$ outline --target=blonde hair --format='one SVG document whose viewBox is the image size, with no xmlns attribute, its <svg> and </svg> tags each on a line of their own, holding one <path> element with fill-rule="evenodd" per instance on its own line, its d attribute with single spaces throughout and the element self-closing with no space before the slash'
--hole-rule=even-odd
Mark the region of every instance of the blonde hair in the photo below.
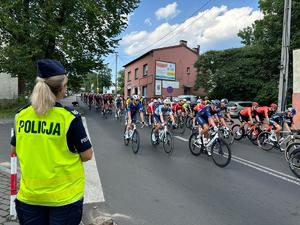
<svg viewBox="0 0 300 225">
<path fill-rule="evenodd" d="M 32 93 L 31 98 L 31 104 L 34 110 L 37 115 L 47 115 L 50 108 L 54 106 L 59 92 L 67 81 L 67 76 L 63 75 L 57 75 L 59 76 L 55 76 L 47 78 L 43 78 L 37 77 L 35 86 Z"/>
</svg>

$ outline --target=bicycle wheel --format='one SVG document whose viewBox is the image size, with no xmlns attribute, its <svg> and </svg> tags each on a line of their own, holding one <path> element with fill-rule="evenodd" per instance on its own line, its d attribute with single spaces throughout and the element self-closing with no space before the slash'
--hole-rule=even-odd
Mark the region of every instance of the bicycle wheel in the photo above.
<svg viewBox="0 0 300 225">
<path fill-rule="evenodd" d="M 229 145 L 231 145 L 234 141 L 234 137 L 232 131 L 227 131 L 223 129 L 220 130 L 221 138 Z"/>
<path fill-rule="evenodd" d="M 274 146 L 274 144 L 270 139 L 270 137 L 271 133 L 269 132 L 263 131 L 265 132 L 261 132 L 258 136 L 257 140 L 258 146 L 262 149 L 266 151 L 270 151 Z"/>
<path fill-rule="evenodd" d="M 177 128 L 179 133 L 182 134 L 186 131 L 185 130 L 186 126 L 184 121 L 182 118 L 178 120 L 178 128 Z"/>
<path fill-rule="evenodd" d="M 200 143 L 198 143 L 198 137 L 197 139 L 198 133 L 199 132 L 194 132 L 196 133 L 192 133 L 189 139 L 189 149 L 191 153 L 195 156 L 199 156 L 201 153 L 203 148 L 204 148 L 202 144 Z"/>
<path fill-rule="evenodd" d="M 155 130 L 154 126 L 151 131 L 151 133 L 150 140 L 151 138 L 151 143 L 153 146 L 157 146 L 159 143 L 159 141 L 158 140 L 154 141 L 153 142 L 152 135 L 154 134 Z"/>
<path fill-rule="evenodd" d="M 290 158 L 288 162 L 289 162 L 289 167 L 290 169 L 296 177 L 300 178 L 300 148 L 298 148 L 296 149 L 290 153 Z"/>
<path fill-rule="evenodd" d="M 242 139 L 244 135 L 244 131 L 245 133 L 244 129 L 241 128 L 239 124 L 235 124 L 237 125 L 232 126 L 232 133 L 234 137 L 234 139 L 238 141 Z"/>
<path fill-rule="evenodd" d="M 127 146 L 129 143 L 130 139 L 127 139 L 125 138 L 126 126 L 125 126 L 123 134 L 123 137 L 125 146 Z"/>
<path fill-rule="evenodd" d="M 174 148 L 174 143 L 172 134 L 170 132 L 166 132 L 163 138 L 163 148 L 166 153 L 170 155 L 173 152 Z"/>
<path fill-rule="evenodd" d="M 133 153 L 136 154 L 138 153 L 140 145 L 140 139 L 139 134 L 137 130 L 134 130 L 134 131 L 131 138 L 132 148 Z"/>
<path fill-rule="evenodd" d="M 212 158 L 215 164 L 220 167 L 224 167 L 228 165 L 230 163 L 231 159 L 231 150 L 229 146 L 226 142 L 221 139 L 218 139 L 212 144 L 211 149 Z"/>
<path fill-rule="evenodd" d="M 247 136 L 248 136 L 248 138 L 252 144 L 257 145 L 258 145 L 257 140 L 259 133 L 260 133 L 258 129 L 253 129 L 254 128 L 250 129 L 250 130 Z"/>
<path fill-rule="evenodd" d="M 295 149 L 300 148 L 300 143 L 296 142 L 289 144 L 284 152 L 285 154 L 285 158 L 288 162 L 290 158 L 290 155 Z"/>
</svg>

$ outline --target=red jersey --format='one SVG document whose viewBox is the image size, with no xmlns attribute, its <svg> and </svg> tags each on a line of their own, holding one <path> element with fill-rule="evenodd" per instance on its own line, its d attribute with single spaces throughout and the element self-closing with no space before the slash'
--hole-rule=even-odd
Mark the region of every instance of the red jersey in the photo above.
<svg viewBox="0 0 300 225">
<path fill-rule="evenodd" d="M 259 114 L 267 115 L 266 114 L 268 115 L 269 113 L 269 107 L 267 106 L 262 106 L 264 107 L 260 107 L 256 109 L 256 112 Z"/>
<path fill-rule="evenodd" d="M 198 111 L 202 110 L 205 106 L 204 104 L 199 103 L 194 107 L 194 111 L 198 112 Z"/>
<path fill-rule="evenodd" d="M 244 116 L 249 117 L 249 115 L 252 115 L 252 107 L 246 107 L 240 111 L 240 115 Z"/>
</svg>

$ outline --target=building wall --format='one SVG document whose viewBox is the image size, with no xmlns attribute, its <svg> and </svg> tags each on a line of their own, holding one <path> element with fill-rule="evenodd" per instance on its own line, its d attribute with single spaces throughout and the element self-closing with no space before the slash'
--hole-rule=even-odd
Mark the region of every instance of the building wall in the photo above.
<svg viewBox="0 0 300 225">
<path fill-rule="evenodd" d="M 8 74 L 4 73 L 0 73 L 0 100 L 7 100 L 16 99 L 18 96 L 18 78 L 13 78 Z"/>
<path fill-rule="evenodd" d="M 142 95 L 141 91 L 143 86 L 147 86 L 147 97 L 151 97 L 155 96 L 155 69 L 156 61 L 162 61 L 176 64 L 176 79 L 179 83 L 179 89 L 174 88 L 172 94 L 167 93 L 167 88 L 162 88 L 162 96 L 173 96 L 184 95 L 184 86 L 190 87 L 191 94 L 200 95 L 204 94 L 203 90 L 197 91 L 193 90 L 196 78 L 196 68 L 195 70 L 194 65 L 199 55 L 183 46 L 179 46 L 177 47 L 167 48 L 163 49 L 155 50 L 139 60 L 125 67 L 125 92 L 124 94 L 127 98 L 128 94 L 127 89 L 131 88 L 131 94 L 138 94 Z M 143 65 L 148 63 L 148 76 L 143 78 Z M 138 68 L 138 79 L 134 79 L 135 68 Z M 130 70 L 131 72 L 131 81 L 128 81 L 127 77 Z M 134 90 L 136 87 L 140 87 L 139 93 L 135 93 Z M 190 71 L 188 75 L 187 70 L 188 66 Z"/>
<path fill-rule="evenodd" d="M 294 108 L 295 106 L 297 112 L 294 120 L 296 128 L 299 129 L 300 129 L 300 49 L 298 49 L 293 51 L 293 94 L 292 103 Z"/>
</svg>

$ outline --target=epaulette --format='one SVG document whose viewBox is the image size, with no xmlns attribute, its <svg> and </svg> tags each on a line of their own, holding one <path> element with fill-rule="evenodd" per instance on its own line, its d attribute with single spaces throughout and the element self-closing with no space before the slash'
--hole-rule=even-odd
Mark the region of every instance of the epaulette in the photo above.
<svg viewBox="0 0 300 225">
<path fill-rule="evenodd" d="M 24 107 L 20 108 L 17 112 L 18 113 L 27 108 L 31 106 L 31 104 L 29 104 Z"/>
<path fill-rule="evenodd" d="M 71 113 L 76 117 L 81 117 L 80 113 L 72 107 L 68 106 L 64 106 L 65 109 Z"/>
</svg>

